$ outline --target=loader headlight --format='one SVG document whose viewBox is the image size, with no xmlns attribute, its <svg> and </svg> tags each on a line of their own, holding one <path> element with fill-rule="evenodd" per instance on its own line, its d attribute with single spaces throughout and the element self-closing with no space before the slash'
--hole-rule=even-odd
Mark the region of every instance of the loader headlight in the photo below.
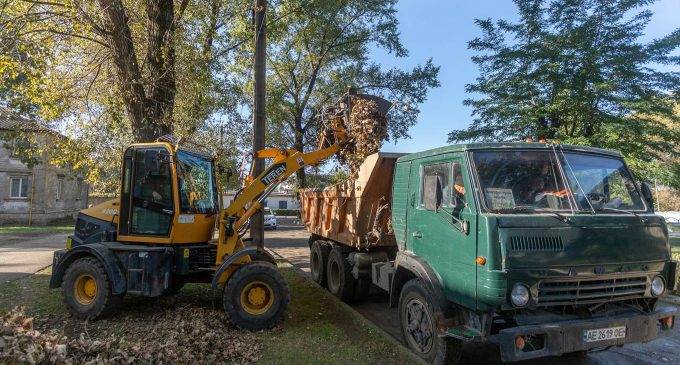
<svg viewBox="0 0 680 365">
<path fill-rule="evenodd" d="M 660 276 L 655 276 L 652 281 L 651 284 L 651 294 L 654 296 L 659 296 L 663 294 L 665 290 L 665 283 L 664 279 Z"/>
<path fill-rule="evenodd" d="M 511 294 L 511 301 L 514 306 L 519 307 L 523 307 L 527 305 L 530 299 L 530 293 L 528 288 L 524 284 L 518 283 L 514 285 Z"/>
</svg>

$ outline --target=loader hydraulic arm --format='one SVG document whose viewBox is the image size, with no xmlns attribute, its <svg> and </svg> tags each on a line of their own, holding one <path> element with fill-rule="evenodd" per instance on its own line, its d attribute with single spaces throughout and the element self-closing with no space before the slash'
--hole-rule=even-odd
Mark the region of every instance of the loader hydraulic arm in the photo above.
<svg viewBox="0 0 680 365">
<path fill-rule="evenodd" d="M 291 149 L 265 149 L 257 152 L 254 157 L 273 159 L 273 163 L 255 178 L 247 177 L 245 186 L 235 197 L 232 203 L 220 212 L 219 227 L 219 238 L 215 265 L 219 266 L 225 257 L 244 247 L 239 234 L 247 225 L 249 219 L 262 207 L 262 203 L 276 187 L 280 183 L 305 166 L 314 165 L 336 154 L 347 139 L 347 135 L 340 119 L 332 123 L 327 137 L 322 138 L 317 149 L 310 152 L 304 152 Z"/>
</svg>

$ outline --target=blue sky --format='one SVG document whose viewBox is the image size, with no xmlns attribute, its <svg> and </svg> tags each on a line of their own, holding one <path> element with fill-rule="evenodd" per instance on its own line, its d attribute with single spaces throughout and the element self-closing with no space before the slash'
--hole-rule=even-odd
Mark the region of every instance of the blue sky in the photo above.
<svg viewBox="0 0 680 365">
<path fill-rule="evenodd" d="M 431 91 L 427 101 L 422 105 L 418 123 L 410 129 L 411 139 L 401 140 L 396 143 L 387 143 L 382 147 L 382 151 L 405 152 L 417 152 L 446 144 L 447 135 L 451 130 L 465 128 L 471 121 L 471 110 L 462 104 L 466 96 L 464 89 L 466 84 L 472 82 L 477 75 L 477 69 L 470 59 L 472 54 L 466 47 L 467 42 L 481 33 L 473 23 L 475 18 L 516 19 L 516 8 L 511 0 L 400 0 L 397 6 L 402 42 L 410 52 L 409 57 L 397 59 L 381 50 L 375 50 L 372 55 L 373 60 L 387 68 L 396 67 L 407 69 L 423 62 L 431 56 L 440 69 L 440 87 Z M 661 37 L 680 27 L 680 0 L 660 0 L 649 8 L 655 13 L 643 39 L 645 41 Z"/>
</svg>

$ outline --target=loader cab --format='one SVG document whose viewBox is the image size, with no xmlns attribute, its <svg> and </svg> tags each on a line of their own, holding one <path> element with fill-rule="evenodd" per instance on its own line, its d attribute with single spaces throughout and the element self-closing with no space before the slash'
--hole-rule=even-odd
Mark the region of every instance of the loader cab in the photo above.
<svg viewBox="0 0 680 365">
<path fill-rule="evenodd" d="M 211 157 L 195 152 L 176 148 L 168 142 L 133 144 L 124 153 L 122 169 L 121 197 L 119 213 L 118 240 L 122 242 L 132 242 L 158 244 L 182 244 L 203 243 L 211 240 L 219 205 L 214 166 L 214 162 Z"/>
</svg>

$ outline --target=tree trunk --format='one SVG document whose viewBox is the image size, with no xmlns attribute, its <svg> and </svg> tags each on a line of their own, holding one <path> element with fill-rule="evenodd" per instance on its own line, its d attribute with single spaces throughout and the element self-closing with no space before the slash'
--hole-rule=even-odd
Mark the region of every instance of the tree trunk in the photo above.
<svg viewBox="0 0 680 365">
<path fill-rule="evenodd" d="M 150 75 L 150 80 L 145 89 L 145 81 L 142 77 L 125 8 L 121 0 L 98 0 L 105 22 L 108 33 L 106 36 L 111 49 L 113 61 L 117 75 L 117 81 L 136 141 L 143 142 L 153 141 L 160 136 L 172 132 L 172 117 L 175 93 L 175 75 L 174 71 L 175 53 L 172 37 L 173 29 L 173 1 L 151 0 L 147 3 L 148 31 L 147 57 L 146 62 Z"/>
<path fill-rule="evenodd" d="M 148 117 L 155 128 L 156 137 L 169 133 L 171 129 L 175 94 L 176 90 L 175 77 L 175 52 L 173 36 L 174 2 L 165 0 L 147 0 L 147 53 L 146 62 L 150 78 L 147 93 L 147 113 Z"/>
<path fill-rule="evenodd" d="M 297 116 L 294 124 L 295 126 L 294 136 L 295 134 L 294 145 L 294 149 L 299 151 L 304 152 L 304 131 L 302 127 L 302 118 Z M 300 168 L 296 173 L 299 188 L 303 188 L 307 187 L 306 184 L 306 173 L 304 168 Z"/>
</svg>

